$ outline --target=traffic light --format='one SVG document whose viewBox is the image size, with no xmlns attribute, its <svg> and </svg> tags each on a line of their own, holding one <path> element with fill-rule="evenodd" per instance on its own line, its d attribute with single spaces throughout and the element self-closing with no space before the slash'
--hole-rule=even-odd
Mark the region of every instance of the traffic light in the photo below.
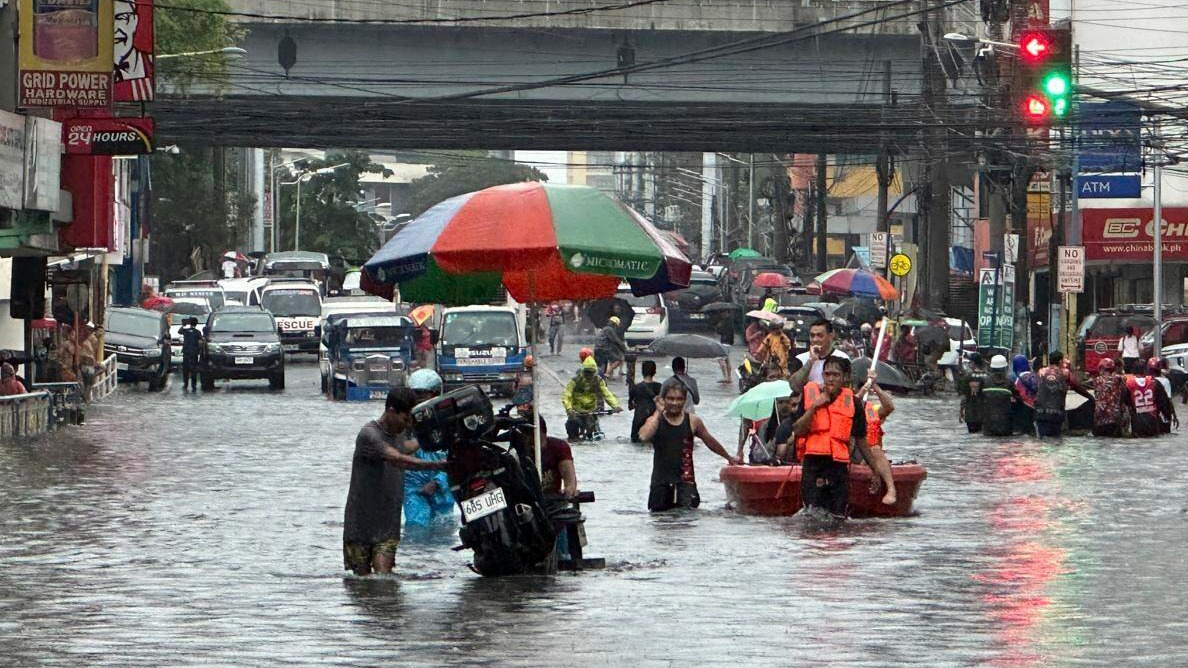
<svg viewBox="0 0 1188 668">
<path fill-rule="evenodd" d="M 1019 53 L 1016 82 L 1019 107 L 1025 121 L 1030 124 L 1052 124 L 1067 120 L 1071 114 L 1072 107 L 1071 34 L 1068 29 L 1037 29 L 1023 31 L 1019 36 Z"/>
</svg>

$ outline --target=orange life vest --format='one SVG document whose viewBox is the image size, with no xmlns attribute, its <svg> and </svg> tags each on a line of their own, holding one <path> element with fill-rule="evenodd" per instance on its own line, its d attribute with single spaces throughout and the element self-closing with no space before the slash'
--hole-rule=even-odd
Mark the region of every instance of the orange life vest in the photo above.
<svg viewBox="0 0 1188 668">
<path fill-rule="evenodd" d="M 1155 399 L 1156 394 L 1153 379 L 1148 376 L 1137 376 L 1128 374 L 1124 377 L 1126 387 L 1131 396 L 1136 413 L 1145 414 L 1155 414 L 1157 410 Z"/>
<path fill-rule="evenodd" d="M 818 409 L 814 415 L 809 432 L 805 438 L 803 454 L 829 456 L 836 462 L 850 462 L 850 450 L 849 445 L 855 410 L 853 390 L 845 387 L 835 400 L 824 409 Z M 806 409 L 814 403 L 821 394 L 822 388 L 816 383 L 810 382 L 804 386 L 804 405 Z"/>
<path fill-rule="evenodd" d="M 868 402 L 864 404 L 867 430 L 866 433 L 866 439 L 870 447 L 882 447 L 884 432 L 879 415 L 879 409 Z"/>
</svg>

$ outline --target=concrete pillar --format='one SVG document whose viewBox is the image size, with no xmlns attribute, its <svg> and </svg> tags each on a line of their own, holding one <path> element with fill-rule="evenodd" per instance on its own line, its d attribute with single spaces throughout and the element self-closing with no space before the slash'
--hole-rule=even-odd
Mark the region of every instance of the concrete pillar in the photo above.
<svg viewBox="0 0 1188 668">
<path fill-rule="evenodd" d="M 252 251 L 267 251 L 264 224 L 264 209 L 272 205 L 265 196 L 265 162 L 264 149 L 255 148 L 246 150 L 247 174 L 247 188 L 255 203 L 251 224 L 250 247 Z"/>
<path fill-rule="evenodd" d="M 717 157 L 714 152 L 703 153 L 702 160 L 702 190 L 701 253 L 703 258 L 715 251 L 714 235 L 715 199 L 715 185 L 717 181 Z"/>
</svg>

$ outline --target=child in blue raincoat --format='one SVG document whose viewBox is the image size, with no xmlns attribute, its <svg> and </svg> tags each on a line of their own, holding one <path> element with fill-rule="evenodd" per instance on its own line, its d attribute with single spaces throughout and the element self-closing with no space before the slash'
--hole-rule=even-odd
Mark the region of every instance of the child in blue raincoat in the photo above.
<svg viewBox="0 0 1188 668">
<path fill-rule="evenodd" d="M 436 524 L 451 524 L 455 522 L 454 515 L 455 502 L 449 489 L 448 479 L 444 471 L 410 469 L 405 471 L 403 513 L 405 526 L 428 526 Z M 424 401 L 439 395 L 442 389 L 442 378 L 432 369 L 420 369 L 411 374 L 408 381 L 409 386 L 417 395 L 417 401 Z M 423 460 L 438 461 L 446 459 L 447 452 L 430 452 L 419 448 L 412 456 Z"/>
</svg>

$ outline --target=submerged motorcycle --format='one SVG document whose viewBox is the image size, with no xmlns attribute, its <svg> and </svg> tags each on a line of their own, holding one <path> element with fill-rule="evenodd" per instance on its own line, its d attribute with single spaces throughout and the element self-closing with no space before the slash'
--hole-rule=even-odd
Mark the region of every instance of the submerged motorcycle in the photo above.
<svg viewBox="0 0 1188 668">
<path fill-rule="evenodd" d="M 477 387 L 467 386 L 420 404 L 413 409 L 414 428 L 425 450 L 448 452 L 446 471 L 450 486 L 461 511 L 460 545 L 456 550 L 471 549 L 474 555 L 471 568 L 482 576 L 513 575 L 556 568 L 552 560 L 557 537 L 557 525 L 580 521 L 572 516 L 571 503 L 546 503 L 533 457 L 533 425 L 527 420 L 511 416 L 511 405 L 494 415 L 490 399 Z M 507 441 L 506 448 L 498 442 Z"/>
</svg>

